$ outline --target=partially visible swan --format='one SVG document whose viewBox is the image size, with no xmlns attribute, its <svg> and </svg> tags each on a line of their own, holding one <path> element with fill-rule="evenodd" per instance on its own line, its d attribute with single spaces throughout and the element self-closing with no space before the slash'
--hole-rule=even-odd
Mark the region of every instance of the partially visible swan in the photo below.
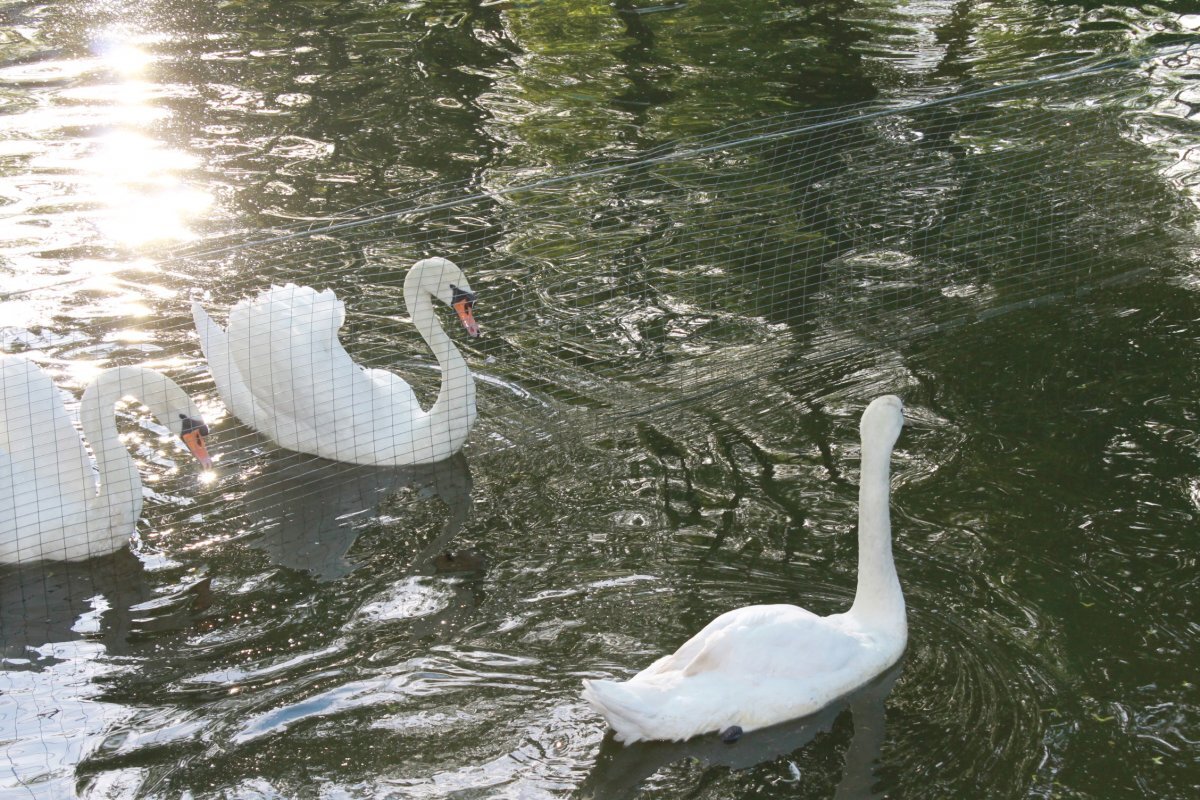
<svg viewBox="0 0 1200 800">
<path fill-rule="evenodd" d="M 738 728 L 749 731 L 810 714 L 876 677 L 899 659 L 907 642 L 905 603 L 892 557 L 889 506 L 889 472 L 891 452 L 903 426 L 902 401 L 891 395 L 876 398 L 863 413 L 860 429 L 862 442 L 858 529 L 859 535 L 858 585 L 850 611 L 823 617 L 791 604 L 748 606 L 720 615 L 673 654 L 660 659 L 624 683 L 602 680 L 584 681 L 583 697 L 605 717 L 619 741 L 684 740 L 701 733 Z"/>
<path fill-rule="evenodd" d="M 208 432 L 197 407 L 175 382 L 153 370 L 128 365 L 101 371 L 83 394 L 80 409 L 81 425 L 96 458 L 95 468 L 51 378 L 26 358 L 0 354 L 0 563 L 22 563 L 41 560 L 79 560 L 114 552 L 126 544 L 141 513 L 142 483 L 135 463 L 117 434 L 114 404 L 131 395 L 148 407 L 161 424 L 181 439 L 206 469 L 211 466 L 204 439 Z"/>
<path fill-rule="evenodd" d="M 193 304 L 193 315 L 208 364 L 223 401 L 234 415 L 284 448 L 346 462 L 381 466 L 431 463 L 451 457 L 463 446 L 476 417 L 474 380 L 465 361 L 436 318 L 432 301 L 437 299 L 453 308 L 471 337 L 480 334 L 472 313 L 475 297 L 459 267 L 445 258 L 428 258 L 413 264 L 404 283 L 405 301 L 415 326 L 432 350 L 443 372 L 439 394 L 428 412 L 422 410 L 409 384 L 390 371 L 360 368 L 343 348 L 337 335 L 345 317 L 344 304 L 328 289 L 319 293 L 307 286 L 275 286 L 252 299 L 242 300 L 231 309 L 227 329 L 221 330 L 198 302 Z"/>
</svg>

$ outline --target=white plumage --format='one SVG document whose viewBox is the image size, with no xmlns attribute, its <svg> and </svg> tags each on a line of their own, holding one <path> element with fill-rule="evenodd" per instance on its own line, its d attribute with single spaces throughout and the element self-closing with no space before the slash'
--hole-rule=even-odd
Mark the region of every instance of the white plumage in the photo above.
<svg viewBox="0 0 1200 800">
<path fill-rule="evenodd" d="M 466 362 L 436 319 L 431 301 L 435 298 L 453 307 L 471 335 L 478 335 L 472 312 L 475 297 L 460 269 L 446 258 L 430 258 L 415 263 L 405 280 L 405 299 L 415 326 L 431 348 L 442 369 L 442 388 L 429 412 L 421 408 L 410 386 L 393 372 L 359 367 L 341 345 L 337 334 L 345 318 L 344 304 L 329 289 L 319 292 L 307 286 L 275 286 L 256 297 L 239 302 L 231 309 L 227 328 L 222 330 L 197 302 L 193 304 L 193 314 L 203 350 L 222 399 L 234 415 L 285 448 L 340 461 L 371 465 L 398 465 L 430 463 L 449 458 L 463 446 L 476 417 L 474 381 Z"/>
<path fill-rule="evenodd" d="M 898 660 L 906 645 L 907 631 L 904 601 L 892 558 L 889 507 L 889 467 L 891 452 L 903 424 L 902 403 L 892 395 L 873 400 L 861 421 L 862 451 L 859 520 L 859 571 L 856 597 L 850 611 L 823 617 L 793 605 L 760 605 L 737 609 L 719 616 L 675 652 L 657 661 L 627 681 L 585 680 L 583 697 L 604 716 L 620 741 L 683 740 L 699 734 L 736 726 L 749 731 L 813 713 L 877 676 Z"/>
<path fill-rule="evenodd" d="M 173 381 L 152 370 L 135 367 L 118 367 L 102 371 L 84 392 L 80 408 L 81 425 L 97 459 L 94 468 L 53 380 L 33 363 L 18 356 L 0 355 L 0 563 L 24 563 L 41 560 L 77 560 L 110 553 L 127 544 L 141 513 L 142 485 L 136 465 L 118 436 L 113 405 L 124 397 L 133 396 L 149 407 L 159 422 L 180 437 L 205 467 L 210 464 L 203 438 L 208 432 L 195 405 Z"/>
</svg>

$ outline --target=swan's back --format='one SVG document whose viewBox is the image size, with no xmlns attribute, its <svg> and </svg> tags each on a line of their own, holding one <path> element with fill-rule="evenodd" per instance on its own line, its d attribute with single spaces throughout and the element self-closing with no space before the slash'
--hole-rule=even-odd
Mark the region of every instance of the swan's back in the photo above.
<svg viewBox="0 0 1200 800">
<path fill-rule="evenodd" d="M 780 604 L 738 608 L 715 619 L 674 653 L 655 662 L 626 682 L 585 681 L 584 698 L 605 716 L 620 741 L 630 742 L 645 739 L 684 740 L 701 733 L 736 725 L 749 731 L 815 712 L 895 662 L 903 645 L 883 632 L 865 629 L 846 613 L 822 617 L 799 607 Z"/>
<path fill-rule="evenodd" d="M 656 675 L 671 673 L 690 676 L 706 672 L 724 671 L 732 675 L 785 676 L 803 680 L 811 675 L 841 670 L 856 653 L 860 642 L 856 630 L 843 624 L 843 615 L 821 617 L 803 608 L 786 604 L 742 607 L 720 615 L 673 653 L 658 660 L 638 674 L 633 680 L 644 680 Z"/>
<path fill-rule="evenodd" d="M 76 512 L 96 493 L 96 480 L 90 459 L 64 405 L 60 392 L 49 376 L 27 359 L 15 356 L 0 356 L 0 531 L 7 534 L 11 528 L 28 528 L 43 519 Z"/>
<path fill-rule="evenodd" d="M 332 401 L 337 378 L 346 378 L 354 365 L 337 341 L 337 333 L 344 320 L 344 305 L 329 291 L 318 293 L 310 287 L 288 285 L 261 292 L 257 297 L 241 300 L 231 309 L 227 332 L 231 352 L 240 371 L 256 398 L 293 418 L 312 419 Z"/>
<path fill-rule="evenodd" d="M 384 435 L 396 436 L 394 425 L 410 425 L 420 411 L 407 384 L 390 374 L 384 386 L 373 373 L 357 366 L 337 338 L 345 317 L 344 305 L 329 289 L 317 292 L 309 286 L 276 286 L 232 307 L 227 330 L 229 353 L 250 392 L 269 416 L 269 420 L 255 420 L 257 426 L 268 425 L 266 432 L 286 447 L 338 458 L 342 452 L 370 452 Z M 405 398 L 412 398 L 412 408 L 397 408 Z M 383 410 L 389 412 L 386 420 L 380 417 Z"/>
</svg>

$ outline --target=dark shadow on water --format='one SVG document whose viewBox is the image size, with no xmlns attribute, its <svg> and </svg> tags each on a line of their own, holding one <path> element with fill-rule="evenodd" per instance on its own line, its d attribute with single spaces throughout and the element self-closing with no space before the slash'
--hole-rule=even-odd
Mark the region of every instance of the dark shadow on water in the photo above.
<svg viewBox="0 0 1200 800">
<path fill-rule="evenodd" d="M 405 488 L 421 496 L 438 498 L 448 507 L 448 516 L 439 534 L 413 563 L 417 565 L 438 554 L 465 525 L 472 507 L 472 480 L 466 458 L 461 454 L 437 464 L 401 467 L 374 467 L 334 462 L 311 456 L 289 453 L 272 462 L 265 470 L 249 478 L 242 486 L 241 508 L 254 532 L 248 543 L 266 553 L 275 564 L 307 572 L 322 581 L 337 580 L 357 567 L 347 554 L 364 527 L 379 518 L 381 506 L 395 493 Z"/>
<path fill-rule="evenodd" d="M 43 562 L 0 569 L 0 656 L 9 659 L 31 658 L 30 650 L 49 644 L 87 639 L 101 642 L 110 656 L 129 653 L 131 639 L 156 631 L 183 628 L 211 603 L 208 577 L 192 582 L 165 594 L 156 593 L 144 564 L 126 547 L 112 554 L 80 562 Z M 95 618 L 84 622 L 83 616 L 94 611 Z"/>
<path fill-rule="evenodd" d="M 845 755 L 843 773 L 834 795 L 834 800 L 872 800 L 883 795 L 872 790 L 876 780 L 875 771 L 884 739 L 885 702 L 902 670 L 903 659 L 874 681 L 813 715 L 745 734 L 736 743 L 726 744 L 715 733 L 693 738 L 685 742 L 640 742 L 627 747 L 614 739 L 610 732 L 603 741 L 594 767 L 580 789 L 579 797 L 591 800 L 621 800 L 635 796 L 643 783 L 660 770 L 681 760 L 694 759 L 708 766 L 722 766 L 734 770 L 746 769 L 791 753 L 806 745 L 819 734 L 830 731 L 840 714 L 848 708 L 853 719 L 853 735 Z"/>
</svg>

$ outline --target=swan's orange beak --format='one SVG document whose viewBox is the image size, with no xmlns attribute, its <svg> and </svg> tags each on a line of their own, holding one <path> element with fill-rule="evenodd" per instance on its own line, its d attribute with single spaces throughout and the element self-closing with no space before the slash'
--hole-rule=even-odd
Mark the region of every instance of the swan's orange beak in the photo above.
<svg viewBox="0 0 1200 800">
<path fill-rule="evenodd" d="M 467 296 L 462 296 L 453 303 L 452 306 L 469 335 L 473 337 L 478 337 L 481 333 L 479 327 L 473 316 L 473 299 Z"/>
<path fill-rule="evenodd" d="M 199 462 L 203 468 L 208 469 L 212 468 L 212 462 L 207 450 L 203 435 L 199 428 L 188 431 L 182 434 L 181 438 L 191 453 Z"/>
</svg>

